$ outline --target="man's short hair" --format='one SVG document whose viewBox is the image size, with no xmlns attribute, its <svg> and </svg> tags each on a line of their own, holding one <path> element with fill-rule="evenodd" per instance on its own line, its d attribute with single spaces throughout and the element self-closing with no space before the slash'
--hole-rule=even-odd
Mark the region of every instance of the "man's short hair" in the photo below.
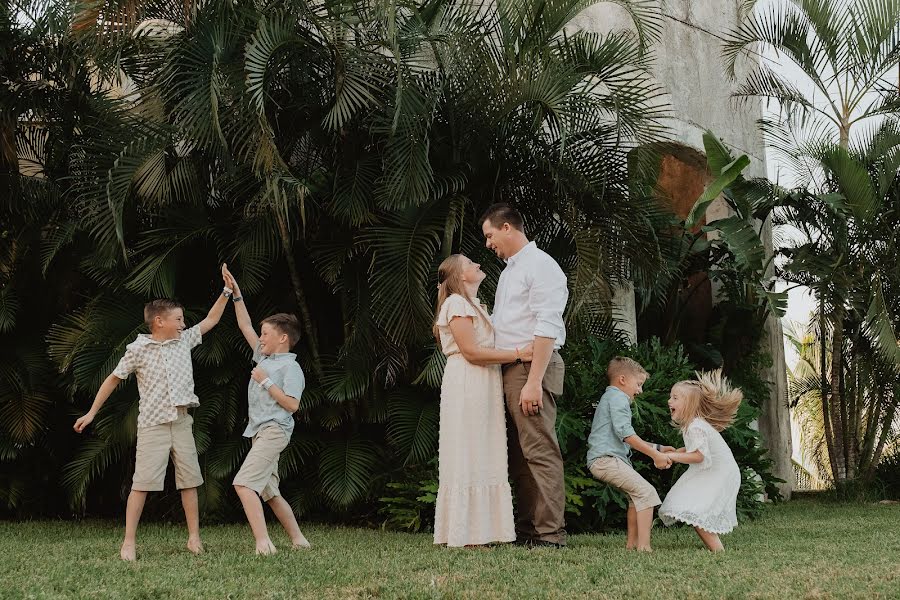
<svg viewBox="0 0 900 600">
<path fill-rule="evenodd" d="M 288 313 L 277 313 L 266 318 L 261 321 L 260 326 L 267 323 L 281 333 L 288 336 L 290 346 L 292 347 L 300 340 L 300 329 L 299 322 L 296 316 Z"/>
<path fill-rule="evenodd" d="M 508 223 L 514 228 L 520 231 L 524 231 L 524 222 L 520 212 L 508 204 L 504 203 L 497 203 L 490 206 L 483 214 L 478 224 L 482 226 L 485 221 L 489 221 L 493 227 L 498 229 L 502 227 L 504 223 Z"/>
<path fill-rule="evenodd" d="M 648 372 L 636 361 L 628 357 L 616 356 L 609 363 L 607 371 L 608 380 L 612 382 L 621 375 L 632 376 L 649 376 Z"/>
<path fill-rule="evenodd" d="M 164 315 L 170 311 L 176 309 L 183 309 L 183 306 L 177 300 L 165 298 L 166 299 L 156 299 L 144 305 L 144 321 L 148 328 L 152 328 L 152 323 L 156 317 Z"/>
</svg>

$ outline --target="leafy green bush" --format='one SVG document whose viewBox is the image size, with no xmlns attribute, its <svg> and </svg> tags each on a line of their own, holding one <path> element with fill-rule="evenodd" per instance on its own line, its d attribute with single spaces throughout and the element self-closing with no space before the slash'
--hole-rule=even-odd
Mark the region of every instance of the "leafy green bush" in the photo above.
<svg viewBox="0 0 900 600">
<path fill-rule="evenodd" d="M 875 481 L 878 487 L 882 489 L 884 499 L 900 500 L 900 449 L 896 448 L 891 454 L 884 456 L 879 463 L 875 471 Z"/>
<path fill-rule="evenodd" d="M 588 437 L 596 403 L 607 386 L 606 366 L 614 355 L 630 356 L 643 365 L 651 374 L 633 405 L 633 421 L 636 432 L 645 439 L 678 447 L 682 445 L 681 433 L 671 423 L 667 403 L 671 387 L 675 382 L 693 377 L 695 368 L 680 345 L 664 346 L 656 338 L 630 347 L 618 342 L 589 338 L 568 344 L 566 355 L 567 370 L 565 395 L 559 401 L 558 429 L 566 466 L 567 518 L 571 531 L 587 530 L 596 531 L 624 525 L 627 500 L 622 493 L 592 478 L 585 465 Z M 765 456 L 758 433 L 750 425 L 758 416 L 759 394 L 766 391 L 765 383 L 748 369 L 734 375 L 734 380 L 746 386 L 747 401 L 741 405 L 735 424 L 722 433 L 742 470 L 742 484 L 738 499 L 738 518 L 753 517 L 759 513 L 764 494 L 773 499 L 781 498 L 775 485 L 779 480 L 771 474 L 771 463 Z M 657 490 L 662 498 L 687 467 L 681 464 L 665 471 L 656 470 L 650 461 L 637 454 L 633 465 Z"/>
</svg>

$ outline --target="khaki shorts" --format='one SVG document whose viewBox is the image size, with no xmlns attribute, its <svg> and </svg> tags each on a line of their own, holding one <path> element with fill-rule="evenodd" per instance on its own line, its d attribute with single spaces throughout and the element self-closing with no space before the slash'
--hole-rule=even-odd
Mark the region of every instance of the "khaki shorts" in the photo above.
<svg viewBox="0 0 900 600">
<path fill-rule="evenodd" d="M 597 479 L 605 482 L 623 491 L 629 495 L 629 505 L 634 506 L 636 511 L 640 511 L 660 505 L 661 501 L 654 487 L 635 471 L 633 467 L 619 457 L 603 456 L 593 461 L 589 468 L 592 475 Z"/>
<path fill-rule="evenodd" d="M 165 475 L 170 455 L 174 464 L 176 485 L 179 490 L 199 487 L 203 483 L 192 427 L 193 421 L 186 408 L 179 408 L 177 420 L 171 422 L 142 428 L 138 428 L 135 468 L 132 490 L 143 491 L 163 491 Z"/>
<path fill-rule="evenodd" d="M 250 488 L 261 496 L 265 502 L 280 495 L 278 469 L 278 461 L 280 454 L 288 445 L 288 440 L 282 429 L 276 425 L 266 425 L 256 433 L 252 439 L 252 447 L 235 478 L 232 485 Z"/>
</svg>

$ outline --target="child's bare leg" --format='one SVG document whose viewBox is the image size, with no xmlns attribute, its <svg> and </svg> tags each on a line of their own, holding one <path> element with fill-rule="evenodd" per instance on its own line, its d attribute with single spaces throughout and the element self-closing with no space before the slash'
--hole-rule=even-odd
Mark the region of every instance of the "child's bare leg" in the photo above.
<svg viewBox="0 0 900 600">
<path fill-rule="evenodd" d="M 181 498 L 189 533 L 189 537 L 187 547 L 192 553 L 199 554 L 203 552 L 203 546 L 200 538 L 199 523 L 199 506 L 197 488 L 181 489 Z"/>
<path fill-rule="evenodd" d="M 291 507 L 281 496 L 275 496 L 267 501 L 268 504 L 290 538 L 295 548 L 307 548 L 311 546 L 300 530 L 298 523 Z"/>
<path fill-rule="evenodd" d="M 633 504 L 629 504 L 627 511 L 627 537 L 626 550 L 633 550 L 637 548 L 638 544 L 637 515 L 635 507 Z"/>
<path fill-rule="evenodd" d="M 132 490 L 129 495 L 126 506 L 126 514 L 125 537 L 120 550 L 120 559 L 127 561 L 134 561 L 136 558 L 136 532 L 148 492 L 136 490 Z"/>
<path fill-rule="evenodd" d="M 706 531 L 696 526 L 695 530 L 709 551 L 716 552 L 724 551 L 724 547 L 717 534 Z"/>
<path fill-rule="evenodd" d="M 234 485 L 235 489 L 240 499 L 256 542 L 256 550 L 257 554 L 266 555 L 274 554 L 277 550 L 268 535 L 262 504 L 257 493 L 253 490 L 244 486 L 238 485 Z"/>
<path fill-rule="evenodd" d="M 653 513 L 654 507 L 636 511 L 637 533 L 637 549 L 641 551 L 652 551 L 650 543 L 653 518 Z"/>
</svg>

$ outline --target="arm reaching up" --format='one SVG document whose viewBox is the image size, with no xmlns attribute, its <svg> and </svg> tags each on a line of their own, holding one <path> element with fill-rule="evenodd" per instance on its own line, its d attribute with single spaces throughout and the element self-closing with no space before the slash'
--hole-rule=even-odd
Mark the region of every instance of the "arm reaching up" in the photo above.
<svg viewBox="0 0 900 600">
<path fill-rule="evenodd" d="M 223 294 L 220 294 L 217 300 L 211 308 L 207 316 L 200 322 L 199 327 L 201 336 L 205 334 L 218 324 L 223 314 L 229 298 L 224 293 L 227 290 L 223 290 Z M 223 263 L 223 272 L 225 267 Z"/>
<path fill-rule="evenodd" d="M 227 268 L 227 264 L 223 264 L 222 272 L 226 287 L 233 289 L 235 312 L 238 326 L 245 339 L 250 346 L 255 351 L 259 343 L 258 335 L 253 326 L 252 320 L 242 296 L 239 286 L 234 277 Z"/>
</svg>

